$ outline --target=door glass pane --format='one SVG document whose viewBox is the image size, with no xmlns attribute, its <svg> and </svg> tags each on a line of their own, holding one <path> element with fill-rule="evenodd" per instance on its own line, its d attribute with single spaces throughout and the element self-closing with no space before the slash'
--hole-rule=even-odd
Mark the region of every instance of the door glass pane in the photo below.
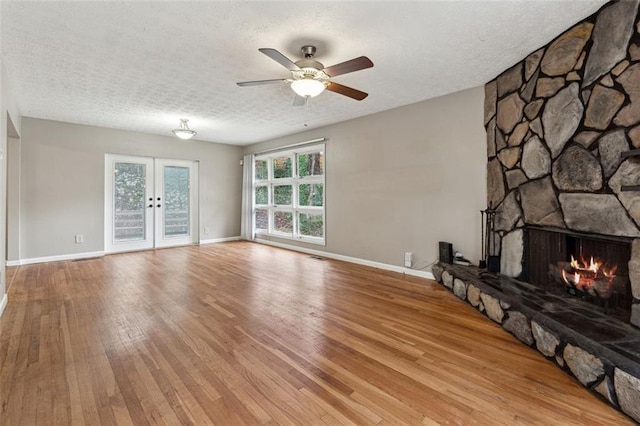
<svg viewBox="0 0 640 426">
<path fill-rule="evenodd" d="M 320 176 L 324 174 L 324 156 L 322 152 L 316 152 L 314 153 L 298 154 L 298 173 L 299 177 L 314 176 Z"/>
<path fill-rule="evenodd" d="M 114 242 L 145 240 L 145 235 L 145 164 L 115 162 L 114 175 Z"/>
<path fill-rule="evenodd" d="M 275 231 L 280 232 L 291 234 L 293 233 L 293 215 L 291 212 L 276 211 L 274 214 L 274 227 Z"/>
<path fill-rule="evenodd" d="M 323 206 L 323 184 L 299 184 L 299 206 L 316 206 L 320 207 Z"/>
<path fill-rule="evenodd" d="M 274 185 L 273 189 L 274 191 L 274 205 L 279 206 L 288 206 L 292 205 L 292 185 Z"/>
<path fill-rule="evenodd" d="M 190 214 L 190 198 L 189 183 L 190 169 L 186 167 L 164 166 L 164 233 L 165 237 L 184 236 L 189 236 Z"/>
<path fill-rule="evenodd" d="M 299 235 L 304 236 L 317 237 L 322 238 L 324 230 L 323 218 L 323 214 L 316 214 L 300 213 L 298 217 L 299 217 Z"/>
</svg>

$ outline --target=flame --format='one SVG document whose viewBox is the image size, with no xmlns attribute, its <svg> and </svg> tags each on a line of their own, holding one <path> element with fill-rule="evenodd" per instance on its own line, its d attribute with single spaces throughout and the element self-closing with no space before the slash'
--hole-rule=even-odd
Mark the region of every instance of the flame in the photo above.
<svg viewBox="0 0 640 426">
<path fill-rule="evenodd" d="M 587 263 L 582 257 L 579 262 L 571 254 L 571 262 L 570 264 L 572 268 L 577 269 L 590 271 L 596 273 L 600 270 L 603 262 L 599 261 L 594 261 L 593 255 L 590 257 L 590 261 Z"/>
<path fill-rule="evenodd" d="M 609 278 L 612 278 L 616 276 L 615 274 L 617 270 L 617 265 L 615 265 L 609 269 L 603 269 L 603 275 Z"/>
<path fill-rule="evenodd" d="M 599 260 L 595 260 L 592 255 L 588 263 L 584 258 L 581 257 L 580 260 L 575 259 L 573 255 L 571 255 L 571 260 L 570 265 L 574 270 L 579 271 L 588 271 L 596 275 L 602 274 L 607 277 L 615 277 L 615 273 L 617 270 L 617 265 L 607 268 L 603 266 L 604 262 Z"/>
<path fill-rule="evenodd" d="M 592 255 L 588 262 L 582 257 L 578 260 L 571 254 L 571 271 L 567 272 L 563 268 L 561 276 L 567 285 L 572 286 L 581 291 L 588 291 L 592 294 L 595 292 L 599 293 L 602 292 L 601 287 L 602 282 L 606 281 L 607 292 L 610 290 L 617 270 L 617 265 L 610 267 L 604 267 L 605 263 L 599 260 L 595 260 Z M 595 288 L 597 283 L 600 283 L 600 287 Z"/>
</svg>

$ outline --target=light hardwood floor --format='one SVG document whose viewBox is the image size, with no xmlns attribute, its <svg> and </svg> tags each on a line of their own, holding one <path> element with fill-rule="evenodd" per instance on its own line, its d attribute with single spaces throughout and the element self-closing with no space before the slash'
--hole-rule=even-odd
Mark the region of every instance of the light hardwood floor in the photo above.
<svg viewBox="0 0 640 426">
<path fill-rule="evenodd" d="M 236 242 L 107 256 L 103 258 L 23 266 L 15 270 L 7 308 L 0 322 L 0 425 L 65 424 L 170 424 L 219 425 L 260 424 L 541 424 L 634 424 L 626 417 L 599 400 L 562 371 L 437 284 L 430 281 L 336 261 L 314 259 L 310 256 L 252 243 Z"/>
</svg>

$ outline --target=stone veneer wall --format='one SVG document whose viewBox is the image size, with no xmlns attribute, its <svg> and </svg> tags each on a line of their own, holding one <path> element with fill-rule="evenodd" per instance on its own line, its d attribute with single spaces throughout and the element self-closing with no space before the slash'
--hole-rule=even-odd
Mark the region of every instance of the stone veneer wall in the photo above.
<svg viewBox="0 0 640 426">
<path fill-rule="evenodd" d="M 635 238 L 629 268 L 634 304 L 632 308 L 632 323 L 640 326 L 640 191 L 621 192 L 622 185 L 640 185 L 640 157 L 621 158 L 621 153 L 640 148 L 640 22 L 638 16 L 638 0 L 626 0 L 606 4 L 600 11 L 569 29 L 546 46 L 534 52 L 485 86 L 485 124 L 487 132 L 487 171 L 488 205 L 497 209 L 496 221 L 497 243 L 495 249 L 501 256 L 501 273 L 513 277 L 521 276 L 523 270 L 524 228 L 528 225 L 567 229 L 582 232 Z"/>
</svg>

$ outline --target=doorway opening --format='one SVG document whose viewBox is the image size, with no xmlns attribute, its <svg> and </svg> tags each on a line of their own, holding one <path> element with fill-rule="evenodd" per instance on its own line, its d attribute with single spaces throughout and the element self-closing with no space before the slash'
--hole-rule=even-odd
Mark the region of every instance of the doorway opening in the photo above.
<svg viewBox="0 0 640 426">
<path fill-rule="evenodd" d="M 105 252 L 110 253 L 192 244 L 198 242 L 198 161 L 192 161 L 107 154 L 105 164 Z"/>
</svg>

